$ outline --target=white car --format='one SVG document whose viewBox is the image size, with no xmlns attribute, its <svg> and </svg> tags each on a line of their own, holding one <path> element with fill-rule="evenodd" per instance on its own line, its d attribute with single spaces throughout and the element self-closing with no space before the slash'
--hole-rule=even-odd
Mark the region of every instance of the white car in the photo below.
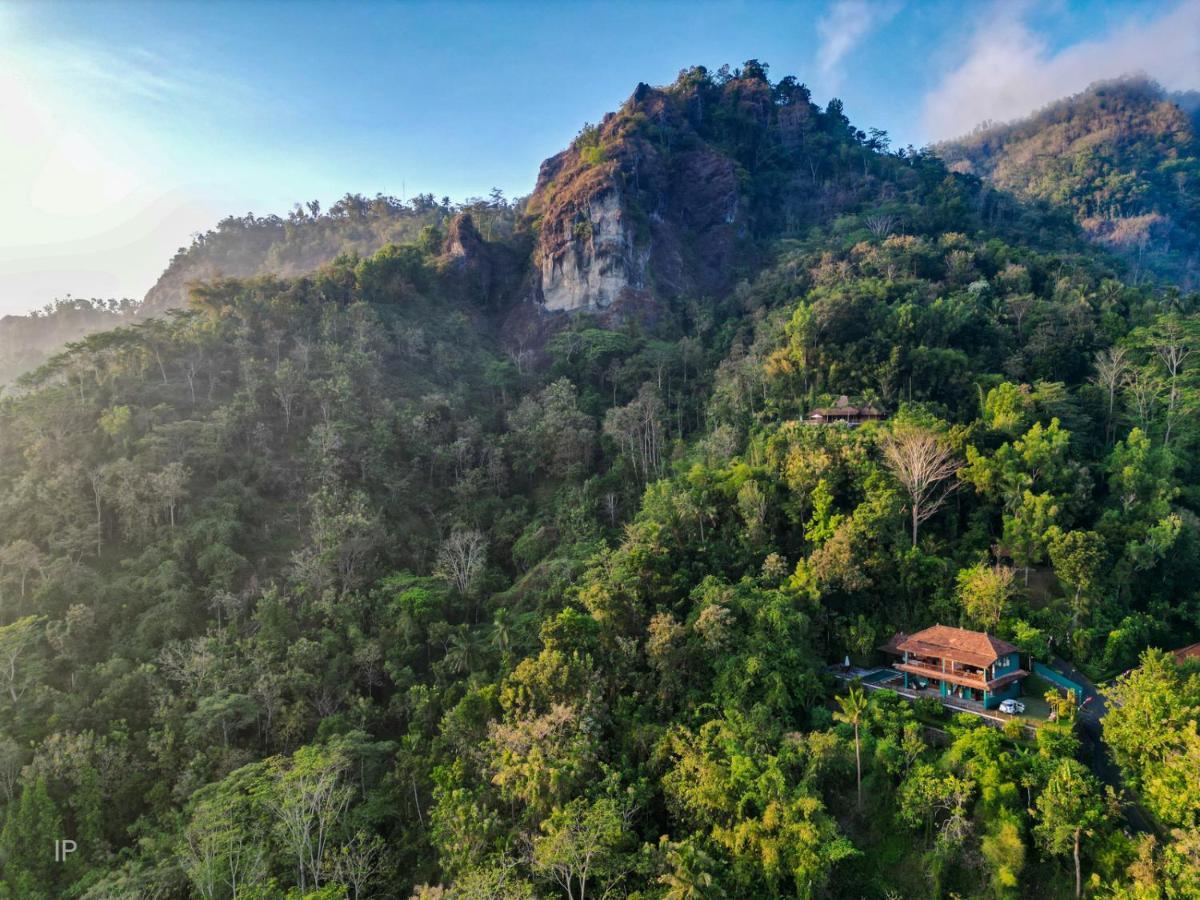
<svg viewBox="0 0 1200 900">
<path fill-rule="evenodd" d="M 1025 706 L 1022 702 L 1012 699 L 1005 699 L 999 706 L 1000 711 L 1009 714 L 1020 714 L 1025 712 Z"/>
</svg>

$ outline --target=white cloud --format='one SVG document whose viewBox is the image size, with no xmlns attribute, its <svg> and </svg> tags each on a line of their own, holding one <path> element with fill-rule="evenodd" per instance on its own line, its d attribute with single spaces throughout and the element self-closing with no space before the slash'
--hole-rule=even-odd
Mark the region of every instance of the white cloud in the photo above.
<svg viewBox="0 0 1200 900">
<path fill-rule="evenodd" d="M 924 133 L 933 139 L 946 139 L 966 133 L 985 120 L 1006 121 L 1022 117 L 1057 99 L 1079 92 L 1095 81 L 1143 71 L 1171 89 L 1200 88 L 1200 0 L 1185 0 L 1150 21 L 1144 16 L 1124 22 L 1102 38 L 1076 43 L 1054 52 L 1023 20 L 1028 7 L 997 2 L 979 22 L 965 59 L 925 96 L 922 116 Z"/>
<path fill-rule="evenodd" d="M 836 84 L 842 76 L 841 62 L 874 30 L 887 23 L 898 12 L 899 4 L 888 0 L 877 2 L 870 0 L 837 0 L 826 12 L 817 23 L 817 32 L 820 43 L 817 56 L 817 61 L 820 73 L 829 86 Z"/>
</svg>

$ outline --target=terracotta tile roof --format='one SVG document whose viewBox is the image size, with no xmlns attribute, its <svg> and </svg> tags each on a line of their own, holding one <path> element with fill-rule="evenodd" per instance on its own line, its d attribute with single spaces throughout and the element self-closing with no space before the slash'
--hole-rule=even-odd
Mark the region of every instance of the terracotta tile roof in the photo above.
<svg viewBox="0 0 1200 900">
<path fill-rule="evenodd" d="M 984 668 L 1000 657 L 1018 651 L 1018 647 L 984 633 L 948 626 L 936 625 L 916 633 L 895 644 L 897 651 L 915 653 L 919 655 L 950 659 Z"/>
<path fill-rule="evenodd" d="M 1200 660 L 1200 642 L 1172 651 L 1176 663 L 1180 664 L 1192 660 Z"/>
</svg>

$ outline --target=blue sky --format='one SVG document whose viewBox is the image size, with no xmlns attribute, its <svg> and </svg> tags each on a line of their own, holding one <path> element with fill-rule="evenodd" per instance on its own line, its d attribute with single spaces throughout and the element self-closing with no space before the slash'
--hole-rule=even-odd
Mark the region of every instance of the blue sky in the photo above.
<svg viewBox="0 0 1200 900">
<path fill-rule="evenodd" d="M 1013 118 L 1097 79 L 1143 68 L 1173 87 L 1200 87 L 1200 0 L 1155 3 L 850 0 L 804 3 L 532 3 L 44 2 L 0 3 L 0 211 L 0 314 L 30 309 L 58 296 L 141 296 L 179 246 L 229 212 L 284 213 L 295 202 L 318 198 L 327 203 L 348 191 L 448 195 L 457 200 L 499 187 L 511 196 L 529 192 L 541 160 L 564 146 L 585 121 L 595 121 L 626 98 L 639 80 L 661 85 L 687 65 L 766 60 L 775 79 L 792 73 L 809 85 L 819 103 L 839 95 L 856 125 L 886 128 L 897 143 L 919 144 L 965 131 L 982 119 Z"/>
</svg>

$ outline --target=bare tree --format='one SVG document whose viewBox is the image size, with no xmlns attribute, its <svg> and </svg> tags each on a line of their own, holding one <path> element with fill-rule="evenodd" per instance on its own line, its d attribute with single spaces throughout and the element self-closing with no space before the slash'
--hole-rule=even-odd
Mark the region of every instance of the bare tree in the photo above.
<svg viewBox="0 0 1200 900">
<path fill-rule="evenodd" d="M 16 570 L 18 576 L 21 599 L 25 597 L 28 577 L 32 572 L 41 568 L 43 563 L 41 552 L 36 545 L 25 539 L 19 539 L 0 550 L 0 568 L 6 567 Z"/>
<path fill-rule="evenodd" d="M 157 496 L 159 501 L 167 509 L 170 526 L 174 529 L 176 522 L 178 505 L 186 495 L 187 484 L 191 476 L 191 472 L 181 463 L 177 461 L 169 463 L 160 471 L 152 475 L 150 480 L 152 489 Z"/>
<path fill-rule="evenodd" d="M 443 542 L 438 555 L 438 572 L 452 584 L 461 595 L 467 595 L 482 572 L 486 562 L 487 540 L 480 531 L 472 529 L 467 531 L 455 531 Z"/>
<path fill-rule="evenodd" d="M 188 386 L 191 405 L 194 409 L 197 401 L 196 390 L 196 382 L 205 363 L 205 359 L 202 350 L 193 350 L 183 360 L 181 367 Z"/>
<path fill-rule="evenodd" d="M 1106 442 L 1110 442 L 1112 438 L 1113 417 L 1115 396 L 1118 389 L 1123 383 L 1129 368 L 1126 347 L 1113 346 L 1097 353 L 1095 359 L 1096 376 L 1093 380 L 1096 385 L 1107 391 Z"/>
<path fill-rule="evenodd" d="M 246 834 L 241 828 L 232 827 L 211 803 L 201 804 L 185 831 L 185 839 L 181 854 L 184 868 L 200 896 L 207 899 L 228 896 L 239 897 L 239 890 L 260 881 L 265 873 L 265 851 L 259 836 Z M 229 887 L 228 893 L 221 889 L 222 884 Z"/>
<path fill-rule="evenodd" d="M 339 754 L 329 754 L 313 750 L 302 757 L 299 752 L 285 765 L 276 766 L 273 789 L 268 799 L 268 806 L 276 817 L 284 843 L 296 860 L 299 885 L 302 893 L 310 886 L 319 888 L 325 873 L 326 849 L 353 796 L 354 788 L 344 783 L 342 777 L 348 766 L 347 760 Z"/>
<path fill-rule="evenodd" d="M 866 217 L 865 224 L 875 238 L 880 239 L 886 238 L 892 231 L 897 223 L 897 217 L 891 214 L 874 214 Z"/>
<path fill-rule="evenodd" d="M 626 406 L 610 409 L 605 417 L 604 432 L 615 439 L 629 458 L 644 483 L 661 474 L 663 448 L 666 436 L 663 421 L 665 408 L 656 388 L 652 382 L 646 382 L 641 388 L 636 398 Z"/>
<path fill-rule="evenodd" d="M 951 480 L 961 465 L 945 437 L 928 428 L 909 426 L 898 428 L 886 438 L 883 444 L 883 454 L 886 465 L 908 493 L 910 500 L 912 543 L 916 546 L 920 524 L 927 520 L 940 509 L 952 491 L 957 488 L 959 482 Z"/>
<path fill-rule="evenodd" d="M 606 513 L 610 520 L 611 525 L 616 525 L 618 506 L 618 497 L 615 491 L 607 491 L 602 498 L 603 505 Z"/>
<path fill-rule="evenodd" d="M 26 671 L 31 668 L 20 662 L 23 656 L 30 652 L 40 638 L 44 617 L 27 616 L 5 626 L 0 626 L 0 685 L 9 695 L 14 704 L 18 703 L 31 684 L 36 671 Z"/>
<path fill-rule="evenodd" d="M 97 558 L 101 557 L 103 544 L 103 513 L 104 473 L 102 468 L 98 466 L 88 470 L 87 475 L 89 485 L 91 489 L 96 516 L 96 542 Z"/>
<path fill-rule="evenodd" d="M 1036 303 L 1035 297 L 1029 294 L 1026 294 L 1011 298 L 1006 303 L 1015 320 L 1018 337 L 1021 337 L 1023 319 Z"/>
<path fill-rule="evenodd" d="M 608 896 L 612 886 L 618 882 L 624 873 L 613 869 L 614 849 L 624 837 L 634 809 L 607 798 L 590 803 L 585 798 L 577 798 L 554 812 L 542 825 L 543 834 L 532 840 L 528 859 L 532 869 L 555 883 L 566 892 L 568 900 L 586 900 L 590 880 L 594 875 L 608 874 L 608 885 L 601 885 L 600 896 Z"/>
<path fill-rule="evenodd" d="M 1130 367 L 1123 377 L 1123 386 L 1130 395 L 1137 409 L 1139 425 L 1143 431 L 1148 431 L 1158 399 L 1161 387 L 1158 378 L 1149 370 L 1136 367 Z"/>
<path fill-rule="evenodd" d="M 1169 394 L 1164 441 L 1164 446 L 1169 445 L 1175 412 L 1179 397 L 1178 380 L 1184 366 L 1193 349 L 1186 343 L 1188 336 L 1177 321 L 1171 320 L 1164 327 L 1154 344 L 1154 349 L 1167 371 L 1169 378 Z"/>
<path fill-rule="evenodd" d="M 291 360 L 284 360 L 276 367 L 273 391 L 281 406 L 285 420 L 285 431 L 289 431 L 295 402 L 303 387 L 303 377 L 301 372 Z"/>
<path fill-rule="evenodd" d="M 16 793 L 17 788 L 20 783 L 20 775 L 23 764 L 24 754 L 19 744 L 9 737 L 0 735 L 0 790 L 3 794 L 6 803 L 11 803 Z"/>
<path fill-rule="evenodd" d="M 364 895 L 368 884 L 380 870 L 384 861 L 383 857 L 384 845 L 383 839 L 377 835 L 370 835 L 360 830 L 348 841 L 329 855 L 326 865 L 330 881 L 344 886 L 350 889 L 351 900 L 357 900 Z"/>
</svg>

